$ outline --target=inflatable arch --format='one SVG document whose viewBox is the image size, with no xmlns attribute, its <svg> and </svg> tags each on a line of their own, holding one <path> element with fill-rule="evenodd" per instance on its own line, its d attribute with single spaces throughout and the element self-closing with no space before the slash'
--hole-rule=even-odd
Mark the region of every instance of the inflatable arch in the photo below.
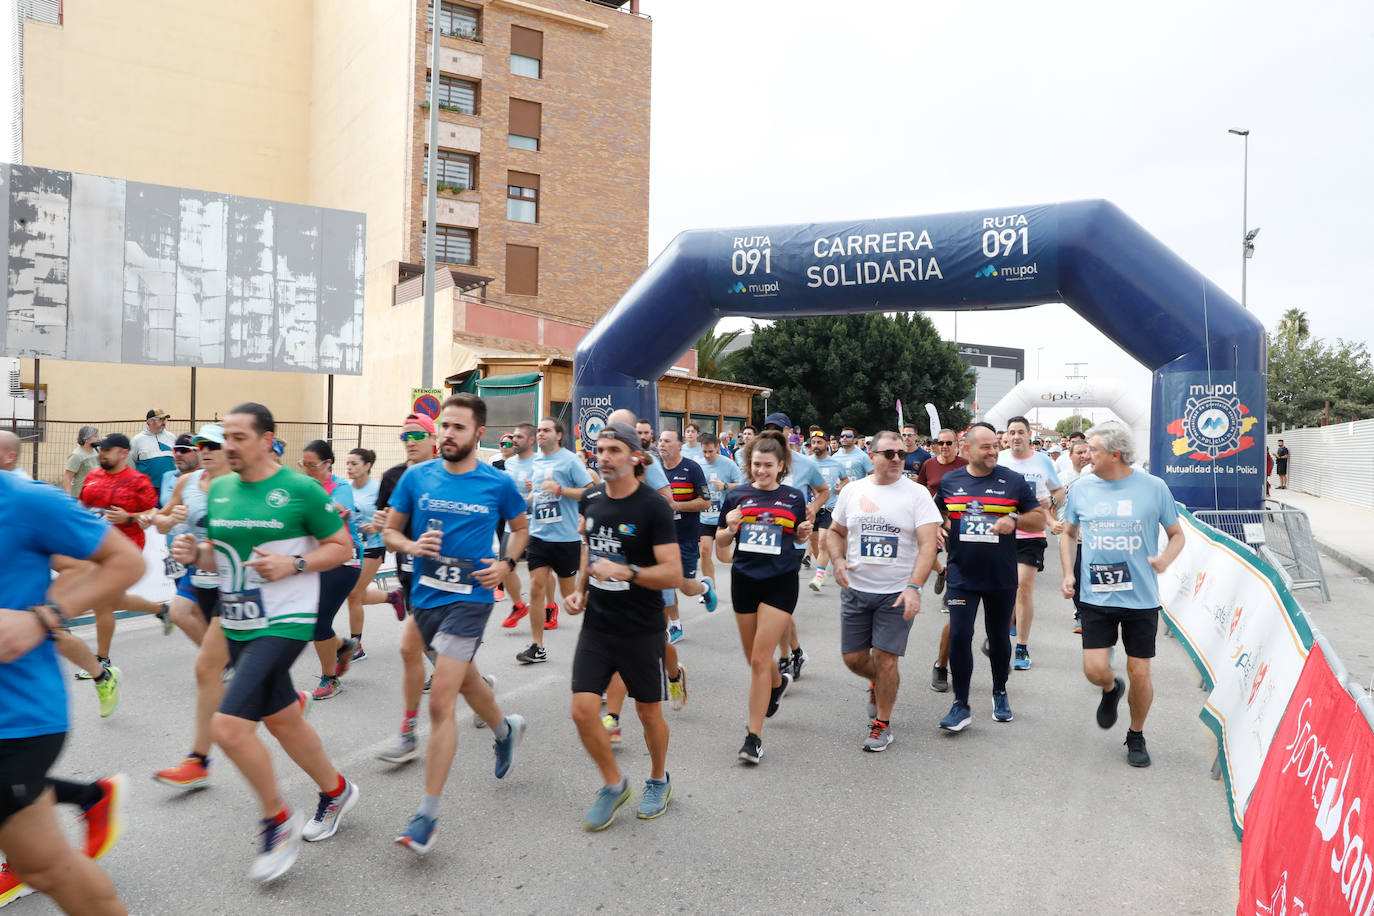
<svg viewBox="0 0 1374 916">
<path fill-rule="evenodd" d="M 611 409 L 626 407 L 643 416 L 657 416 L 657 380 L 679 354 L 723 316 L 769 318 L 888 311 L 1014 308 L 1063 301 L 1153 372 L 1150 420 L 1152 472 L 1169 483 L 1176 498 L 1192 508 L 1256 508 L 1262 502 L 1266 351 L 1263 326 L 1218 288 L 1109 202 L 1097 200 L 949 214 L 841 222 L 681 232 L 579 344 L 573 365 L 578 434 L 593 438 Z"/>
<path fill-rule="evenodd" d="M 1074 410 L 1087 407 L 1107 407 L 1130 428 L 1133 434 L 1137 462 L 1145 462 L 1149 456 L 1150 434 L 1150 406 L 1142 391 L 1132 389 L 1122 379 L 1106 378 L 1053 378 L 1023 380 L 985 414 L 984 419 L 999 429 L 1004 429 L 1008 420 L 1013 416 L 1026 415 L 1038 407 L 1068 408 Z"/>
</svg>

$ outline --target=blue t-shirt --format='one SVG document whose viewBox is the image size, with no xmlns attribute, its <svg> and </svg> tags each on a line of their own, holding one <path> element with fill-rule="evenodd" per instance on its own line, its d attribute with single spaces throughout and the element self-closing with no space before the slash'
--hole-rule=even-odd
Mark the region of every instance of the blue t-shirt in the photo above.
<svg viewBox="0 0 1374 916">
<path fill-rule="evenodd" d="M 362 487 L 355 487 L 350 480 L 347 485 L 352 495 L 354 506 L 353 527 L 365 550 L 384 547 L 381 534 L 363 534 L 360 530 L 361 526 L 374 520 L 380 488 L 380 480 L 369 478 Z"/>
<path fill-rule="evenodd" d="M 646 465 L 643 482 L 652 490 L 657 491 L 669 486 L 669 482 L 660 458 L 655 457 L 653 463 Z"/>
<path fill-rule="evenodd" d="M 537 451 L 532 464 L 531 477 L 533 498 L 531 507 L 530 536 L 546 542 L 568 543 L 582 540 L 577 530 L 578 501 L 568 496 L 559 496 L 543 493 L 542 485 L 548 478 L 565 488 L 585 488 L 593 482 L 591 474 L 574 453 L 565 449 L 560 449 L 549 456 Z"/>
<path fill-rule="evenodd" d="M 482 561 L 492 555 L 498 519 L 507 521 L 523 516 L 527 505 L 507 473 L 480 461 L 474 470 L 459 475 L 447 472 L 444 461 L 430 461 L 412 466 L 404 473 L 390 497 L 388 504 L 409 517 L 409 529 L 417 540 L 433 522 L 442 526 L 443 537 L 440 557 L 415 557 L 411 591 L 412 605 L 421 608 L 434 608 L 457 602 L 493 603 L 493 593 L 472 578 L 472 573 L 489 565 Z"/>
<path fill-rule="evenodd" d="M 694 461 L 683 458 L 672 468 L 663 467 L 672 493 L 675 525 L 679 543 L 689 543 L 695 545 L 699 539 L 700 511 L 681 511 L 677 504 L 709 498 L 705 476 L 700 466 Z"/>
<path fill-rule="evenodd" d="M 873 466 L 867 453 L 855 447 L 848 453 L 841 449 L 830 456 L 830 460 L 835 461 L 843 470 L 841 476 L 847 477 L 851 480 L 858 480 L 872 472 Z"/>
<path fill-rule="evenodd" d="M 720 512 L 718 528 L 728 528 L 727 517 L 734 508 L 739 507 L 742 513 L 733 559 L 733 571 L 755 579 L 765 579 L 789 573 L 795 574 L 800 567 L 801 555 L 795 548 L 795 528 L 806 521 L 806 500 L 801 491 L 791 486 L 781 485 L 772 490 L 762 490 L 751 484 L 742 484 L 727 493 Z"/>
<path fill-rule="evenodd" d="M 825 483 L 831 487 L 830 495 L 823 508 L 834 510 L 839 496 L 839 481 L 841 477 L 847 476 L 842 465 L 832 457 L 816 460 L 817 466 Z"/>
<path fill-rule="evenodd" d="M 159 505 L 164 506 L 169 502 L 177 481 L 181 475 L 180 471 L 175 468 L 164 473 L 161 479 L 159 489 Z"/>
<path fill-rule="evenodd" d="M 688 445 L 684 443 L 681 448 L 680 452 L 682 457 L 692 461 L 701 466 L 705 463 L 703 450 L 700 445 L 694 446 Z"/>
<path fill-rule="evenodd" d="M 1063 520 L 1081 528 L 1082 560 L 1079 572 L 1081 601 L 1088 604 L 1127 609 L 1152 609 L 1160 607 L 1157 576 L 1147 560 L 1159 551 L 1159 530 L 1178 523 L 1178 514 L 1171 491 L 1162 480 L 1139 471 L 1134 471 L 1120 480 L 1108 481 L 1093 475 L 1079 478 L 1070 492 Z"/>
<path fill-rule="evenodd" d="M 947 581 L 950 588 L 970 591 L 1013 590 L 1018 586 L 1016 540 L 1013 534 L 997 535 L 992 532 L 993 525 L 1002 517 L 1014 511 L 1025 513 L 1039 508 L 1032 485 L 1015 471 L 999 466 L 985 477 L 974 476 L 965 466 L 948 472 L 940 479 L 936 497 L 937 506 L 942 504 L 949 515 Z"/>
<path fill-rule="evenodd" d="M 810 456 L 795 451 L 791 452 L 791 468 L 789 473 L 783 480 L 781 484 L 799 489 L 810 488 L 820 488 L 825 482 L 817 466 L 816 460 Z"/>
<path fill-rule="evenodd" d="M 719 511 L 728 489 L 715 489 L 711 484 L 713 477 L 725 484 L 740 483 L 742 478 L 739 468 L 733 461 L 719 455 L 714 462 L 700 464 L 706 479 L 709 497 L 711 501 L 711 509 L 700 513 L 700 521 L 702 525 L 717 526 Z"/>
<path fill-rule="evenodd" d="M 50 557 L 54 552 L 84 560 L 96 551 L 111 526 L 91 513 L 56 487 L 23 479 L 11 474 L 0 474 L 0 556 L 4 556 L 5 572 L 0 578 L 0 608 L 26 609 L 44 601 L 51 582 Z M 53 641 L 44 640 L 18 659 L 0 665 L 0 740 L 63 733 L 69 730 L 66 692 Z"/>
<path fill-rule="evenodd" d="M 904 460 L 904 475 L 910 479 L 915 480 L 924 462 L 934 457 L 922 447 L 918 445 L 913 451 L 908 453 Z"/>
<path fill-rule="evenodd" d="M 360 554 L 361 539 L 357 526 L 358 522 L 353 490 L 350 482 L 335 475 L 331 475 L 332 491 L 329 487 L 331 501 L 336 505 L 349 510 L 350 514 L 346 523 L 349 534 L 354 546 L 354 559 L 357 560 Z"/>
<path fill-rule="evenodd" d="M 519 494 L 528 500 L 531 491 L 526 485 L 531 479 L 535 459 L 538 451 L 532 452 L 529 458 L 522 459 L 514 455 L 506 459 L 504 463 L 504 471 L 512 480 L 515 484 Z"/>
</svg>

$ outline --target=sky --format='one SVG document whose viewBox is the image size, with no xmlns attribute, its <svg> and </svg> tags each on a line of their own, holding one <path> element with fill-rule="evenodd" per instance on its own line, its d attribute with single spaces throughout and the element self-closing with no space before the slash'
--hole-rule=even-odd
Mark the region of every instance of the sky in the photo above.
<svg viewBox="0 0 1374 916">
<path fill-rule="evenodd" d="M 1374 223 L 1374 120 L 1367 108 L 1374 85 L 1374 3 L 1338 2 L 1302 6 L 1276 2 L 1042 3 L 942 3 L 882 0 L 642 0 L 641 10 L 654 18 L 649 252 L 655 257 L 679 231 L 695 228 L 927 214 L 1092 198 L 1107 198 L 1185 260 L 1240 301 L 1244 141 L 1227 129 L 1249 129 L 1248 224 L 1261 229 L 1248 270 L 1247 305 L 1269 329 L 1290 306 L 1306 311 L 1315 337 L 1374 340 L 1374 300 L 1363 274 Z M 1149 373 L 1065 305 L 957 315 L 960 341 L 1025 348 L 1028 377 L 1063 377 L 1069 361 L 1087 361 L 1081 373 L 1149 384 Z M 928 314 L 943 336 L 953 340 L 955 314 Z"/>
</svg>

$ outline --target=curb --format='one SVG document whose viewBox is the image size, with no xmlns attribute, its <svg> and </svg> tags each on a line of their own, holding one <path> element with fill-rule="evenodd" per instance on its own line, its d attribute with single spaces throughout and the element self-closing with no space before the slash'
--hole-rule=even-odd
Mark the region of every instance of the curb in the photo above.
<svg viewBox="0 0 1374 916">
<path fill-rule="evenodd" d="M 1374 581 L 1374 566 L 1368 562 L 1354 557 L 1345 551 L 1335 547 L 1314 535 L 1314 542 L 1320 551 L 1335 561 L 1355 572 L 1357 576 L 1362 576 Z"/>
</svg>

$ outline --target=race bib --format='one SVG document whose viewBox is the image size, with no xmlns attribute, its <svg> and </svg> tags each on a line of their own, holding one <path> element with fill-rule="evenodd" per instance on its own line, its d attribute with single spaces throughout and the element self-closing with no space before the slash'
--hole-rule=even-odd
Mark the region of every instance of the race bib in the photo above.
<svg viewBox="0 0 1374 916">
<path fill-rule="evenodd" d="M 767 555 L 781 555 L 782 527 L 768 523 L 748 522 L 741 525 L 739 534 L 738 551 Z"/>
<path fill-rule="evenodd" d="M 422 558 L 424 564 L 420 579 L 420 584 L 437 590 L 455 594 L 467 595 L 473 592 L 472 574 L 476 566 L 476 561 L 462 558 L 440 556 L 431 558 Z"/>
<path fill-rule="evenodd" d="M 562 517 L 561 508 L 561 500 L 555 499 L 550 501 L 537 503 L 535 507 L 535 520 L 538 522 L 547 522 L 551 523 L 559 521 Z"/>
<path fill-rule="evenodd" d="M 997 520 L 982 514 L 972 515 L 965 513 L 960 520 L 960 541 L 966 543 L 997 543 L 1000 537 L 992 531 Z"/>
<path fill-rule="evenodd" d="M 1089 564 L 1089 582 L 1092 590 L 1096 592 L 1116 592 L 1133 591 L 1133 585 L 1129 569 L 1126 563 L 1115 563 Z"/>
<path fill-rule="evenodd" d="M 169 554 L 164 559 L 164 570 L 167 577 L 175 581 L 179 579 L 186 574 L 187 570 L 186 566 L 173 559 Z"/>
<path fill-rule="evenodd" d="M 862 534 L 860 540 L 860 557 L 863 562 L 881 565 L 892 565 L 896 561 L 898 546 L 898 536 L 891 535 Z"/>
<path fill-rule="evenodd" d="M 226 628 L 239 630 L 260 629 L 267 627 L 269 621 L 264 609 L 260 589 L 248 589 L 240 592 L 221 593 L 219 603 L 221 624 Z"/>
<path fill-rule="evenodd" d="M 218 588 L 219 580 L 218 570 L 202 570 L 198 568 L 192 568 L 190 576 L 190 582 L 193 587 L 209 589 L 213 589 Z"/>
<path fill-rule="evenodd" d="M 411 555 L 401 554 L 397 555 L 398 570 L 410 574 L 413 570 L 413 561 Z"/>
<path fill-rule="evenodd" d="M 621 580 L 602 580 L 589 575 L 588 582 L 590 586 L 606 592 L 623 592 L 629 590 L 631 582 Z M 609 556 L 602 554 L 597 554 L 590 557 L 591 563 L 602 558 L 616 564 L 628 566 L 628 562 L 624 558 L 615 556 Z"/>
</svg>

